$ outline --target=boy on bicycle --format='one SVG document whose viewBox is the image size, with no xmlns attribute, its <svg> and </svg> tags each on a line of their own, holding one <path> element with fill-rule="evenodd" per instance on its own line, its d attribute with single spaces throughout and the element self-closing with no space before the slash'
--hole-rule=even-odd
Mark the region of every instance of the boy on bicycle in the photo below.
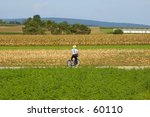
<svg viewBox="0 0 150 117">
<path fill-rule="evenodd" d="M 79 64 L 78 63 L 78 58 L 77 60 L 78 54 L 78 50 L 76 49 L 76 45 L 73 45 L 72 51 L 72 55 L 71 60 L 73 63 L 73 57 L 75 60 L 74 66 L 75 65 Z"/>
</svg>

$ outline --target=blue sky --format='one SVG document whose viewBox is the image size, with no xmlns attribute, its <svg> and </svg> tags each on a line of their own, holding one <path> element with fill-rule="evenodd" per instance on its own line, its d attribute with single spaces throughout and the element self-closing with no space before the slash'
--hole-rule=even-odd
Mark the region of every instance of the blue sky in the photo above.
<svg viewBox="0 0 150 117">
<path fill-rule="evenodd" d="M 36 14 L 38 14 L 42 17 L 52 17 L 69 18 L 86 19 L 102 21 L 117 22 L 135 23 L 142 24 L 146 24 L 150 25 L 150 17 L 149 13 L 150 9 L 150 0 L 0 0 L 0 19 L 5 18 L 25 18 L 30 17 Z"/>
</svg>

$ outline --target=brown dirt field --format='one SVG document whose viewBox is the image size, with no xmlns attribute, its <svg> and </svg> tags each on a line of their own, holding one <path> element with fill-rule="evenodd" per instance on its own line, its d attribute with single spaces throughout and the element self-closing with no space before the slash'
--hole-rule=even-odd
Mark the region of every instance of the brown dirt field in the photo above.
<svg viewBox="0 0 150 117">
<path fill-rule="evenodd" d="M 20 25 L 16 26 L 0 26 L 0 32 L 22 32 L 22 29 L 23 25 Z"/>
<path fill-rule="evenodd" d="M 53 45 L 75 45 L 73 44 L 80 45 L 135 45 L 150 44 L 150 34 L 130 34 L 120 35 L 104 34 L 101 34 L 97 35 L 0 35 L 0 45 L 4 45 L 2 46 L 8 45 L 12 46 L 17 45 Z"/>
<path fill-rule="evenodd" d="M 79 58 L 81 61 L 81 66 L 150 66 L 150 50 L 118 50 L 114 49 L 110 50 L 100 49 L 98 50 L 80 50 L 79 57 Z M 66 60 L 70 58 L 71 55 L 71 51 L 69 50 L 4 50 L 0 51 L 0 66 L 65 66 L 66 64 Z"/>
</svg>

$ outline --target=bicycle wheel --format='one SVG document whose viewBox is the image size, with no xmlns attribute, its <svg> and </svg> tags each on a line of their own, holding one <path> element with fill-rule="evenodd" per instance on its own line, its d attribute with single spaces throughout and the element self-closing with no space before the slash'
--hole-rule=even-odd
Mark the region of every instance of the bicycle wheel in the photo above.
<svg viewBox="0 0 150 117">
<path fill-rule="evenodd" d="M 71 60 L 67 60 L 67 67 L 72 67 L 72 63 Z"/>
</svg>

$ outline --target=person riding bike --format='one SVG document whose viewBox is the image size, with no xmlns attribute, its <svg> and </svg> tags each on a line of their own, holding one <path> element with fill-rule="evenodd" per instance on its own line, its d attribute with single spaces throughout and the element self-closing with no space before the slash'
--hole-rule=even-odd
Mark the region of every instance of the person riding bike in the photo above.
<svg viewBox="0 0 150 117">
<path fill-rule="evenodd" d="M 78 63 L 78 50 L 76 49 L 76 45 L 73 45 L 72 52 L 71 60 L 73 64 L 73 57 L 75 60 L 74 65 L 77 65 Z"/>
</svg>

